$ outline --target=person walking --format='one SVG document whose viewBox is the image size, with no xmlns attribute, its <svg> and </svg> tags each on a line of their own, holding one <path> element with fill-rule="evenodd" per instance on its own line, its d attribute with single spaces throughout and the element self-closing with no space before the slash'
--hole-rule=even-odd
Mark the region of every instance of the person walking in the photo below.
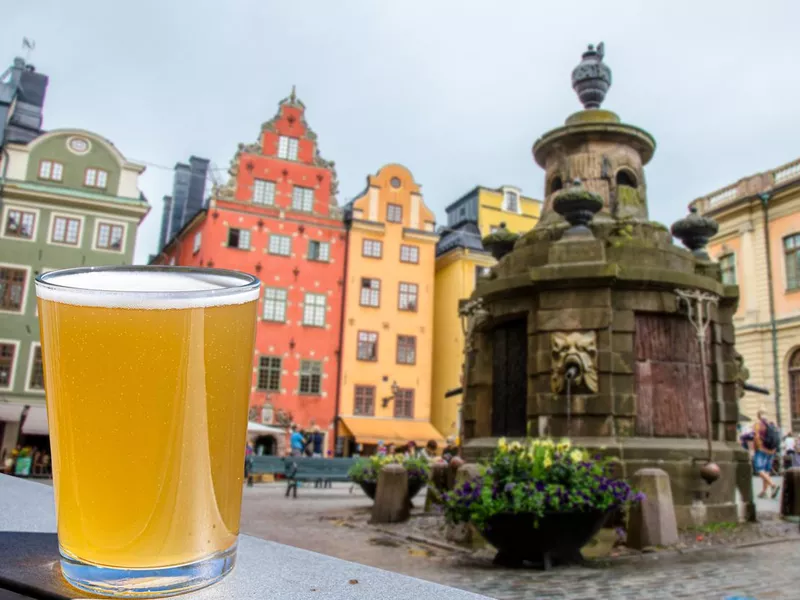
<svg viewBox="0 0 800 600">
<path fill-rule="evenodd" d="M 302 433 L 298 429 L 297 425 L 293 424 L 291 427 L 292 432 L 290 438 L 291 457 L 299 457 L 303 456 L 305 445 L 305 439 Z"/>
<path fill-rule="evenodd" d="M 311 456 L 321 458 L 323 455 L 324 434 L 316 424 L 313 428 L 313 432 L 311 436 L 311 443 L 313 451 Z"/>
<path fill-rule="evenodd" d="M 770 487 L 772 491 L 771 497 L 776 498 L 780 489 L 773 481 L 770 476 L 773 458 L 780 444 L 780 437 L 776 427 L 767 421 L 762 411 L 757 412 L 757 421 L 754 427 L 754 436 L 753 440 L 755 449 L 753 460 L 753 469 L 755 473 L 762 481 L 762 490 L 758 497 L 766 498 Z"/>
</svg>

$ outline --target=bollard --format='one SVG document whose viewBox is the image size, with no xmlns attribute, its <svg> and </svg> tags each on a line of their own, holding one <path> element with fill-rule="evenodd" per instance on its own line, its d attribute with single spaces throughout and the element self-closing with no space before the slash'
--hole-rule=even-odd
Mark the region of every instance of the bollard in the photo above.
<svg viewBox="0 0 800 600">
<path fill-rule="evenodd" d="M 633 487 L 644 493 L 646 497 L 642 502 L 631 507 L 628 522 L 627 546 L 640 550 L 646 547 L 675 545 L 679 542 L 674 506 L 672 499 L 670 480 L 668 474 L 661 469 L 645 468 L 638 471 L 633 475 L 632 482 Z"/>
<path fill-rule="evenodd" d="M 784 472 L 783 483 L 783 487 L 781 497 L 780 513 L 782 517 L 800 517 L 800 467 L 792 467 Z"/>
<path fill-rule="evenodd" d="M 402 522 L 408 519 L 410 514 L 410 503 L 408 493 L 408 475 L 404 467 L 399 464 L 393 463 L 384 466 L 379 474 L 372 514 L 371 523 L 376 524 Z"/>
</svg>

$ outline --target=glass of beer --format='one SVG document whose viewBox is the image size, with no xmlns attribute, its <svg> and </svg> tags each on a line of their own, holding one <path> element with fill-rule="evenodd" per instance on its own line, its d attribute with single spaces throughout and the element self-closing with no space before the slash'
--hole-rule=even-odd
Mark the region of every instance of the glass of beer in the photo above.
<svg viewBox="0 0 800 600">
<path fill-rule="evenodd" d="M 247 274 L 217 269 L 123 266 L 58 270 L 39 275 L 36 280 L 61 564 L 66 579 L 76 587 L 96 594 L 124 597 L 161 597 L 202 588 L 224 577 L 234 567 L 240 518 L 249 395 L 251 383 L 259 280 Z"/>
</svg>

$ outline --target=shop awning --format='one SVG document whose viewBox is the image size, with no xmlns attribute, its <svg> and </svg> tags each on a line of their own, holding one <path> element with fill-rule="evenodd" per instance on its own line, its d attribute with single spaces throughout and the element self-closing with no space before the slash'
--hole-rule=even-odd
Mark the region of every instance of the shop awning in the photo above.
<svg viewBox="0 0 800 600">
<path fill-rule="evenodd" d="M 0 421 L 11 422 L 19 422 L 25 405 L 24 404 L 5 402 L 0 402 Z"/>
<path fill-rule="evenodd" d="M 339 434 L 352 437 L 359 443 L 366 444 L 376 444 L 381 441 L 387 444 L 404 445 L 413 440 L 418 446 L 423 446 L 430 440 L 434 440 L 440 445 L 444 442 L 444 438 L 432 424 L 426 421 L 419 421 L 395 419 L 383 419 L 356 417 L 341 417 L 339 421 Z"/>
<path fill-rule="evenodd" d="M 21 430 L 23 434 L 30 435 L 49 435 L 46 406 L 30 406 L 24 421 L 23 421 Z"/>
<path fill-rule="evenodd" d="M 265 425 L 254 422 L 248 422 L 247 430 L 248 434 L 263 435 L 286 435 L 286 430 L 279 427 Z"/>
</svg>

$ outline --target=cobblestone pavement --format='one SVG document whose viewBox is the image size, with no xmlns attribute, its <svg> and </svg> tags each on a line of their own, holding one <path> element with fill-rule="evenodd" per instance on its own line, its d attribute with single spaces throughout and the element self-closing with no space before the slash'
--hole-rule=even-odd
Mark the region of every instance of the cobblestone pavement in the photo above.
<svg viewBox="0 0 800 600">
<path fill-rule="evenodd" d="M 795 572 L 800 561 L 800 541 L 771 544 L 736 549 L 726 548 L 674 554 L 650 554 L 583 567 L 562 568 L 547 572 L 495 568 L 488 561 L 423 546 L 385 535 L 371 528 L 355 527 L 343 516 L 367 512 L 371 503 L 358 488 L 349 494 L 349 485 L 335 484 L 333 489 L 300 488 L 297 501 L 283 498 L 284 488 L 277 484 L 264 484 L 245 489 L 241 529 L 244 533 L 467 590 L 502 600 L 523 600 L 640 599 L 655 600 L 681 598 L 724 600 L 733 597 L 746 597 L 761 600 L 800 598 Z"/>
</svg>

